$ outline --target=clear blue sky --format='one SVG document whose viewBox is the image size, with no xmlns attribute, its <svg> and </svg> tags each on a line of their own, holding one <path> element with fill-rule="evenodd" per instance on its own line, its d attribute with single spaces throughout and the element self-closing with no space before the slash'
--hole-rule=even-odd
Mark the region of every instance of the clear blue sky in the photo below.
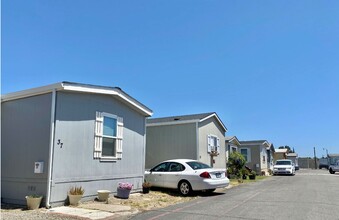
<svg viewBox="0 0 339 220">
<path fill-rule="evenodd" d="M 313 156 L 313 147 L 317 147 L 317 157 L 325 154 L 324 147 L 331 153 L 339 153 L 339 1 L 284 0 L 278 1 L 231 1 L 175 0 L 171 1 L 81 0 L 2 0 L 2 94 L 64 81 L 68 81 L 110 86 L 118 86 L 154 111 L 154 117 L 159 117 L 209 112 L 216 112 L 229 130 L 226 135 L 235 135 L 241 140 L 252 140 L 265 139 L 277 146 L 288 145 L 295 149 L 300 156 Z"/>
</svg>

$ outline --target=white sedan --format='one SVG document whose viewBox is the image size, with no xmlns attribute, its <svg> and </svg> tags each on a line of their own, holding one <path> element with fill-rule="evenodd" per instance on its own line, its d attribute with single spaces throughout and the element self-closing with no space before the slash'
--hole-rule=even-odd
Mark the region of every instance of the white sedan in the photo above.
<svg viewBox="0 0 339 220">
<path fill-rule="evenodd" d="M 293 163 L 292 160 L 286 159 L 280 159 L 282 160 L 277 160 L 273 168 L 273 175 L 282 174 L 286 174 L 295 175 L 295 168 Z"/>
<path fill-rule="evenodd" d="M 151 183 L 155 187 L 160 187 L 167 188 L 178 189 L 181 194 L 185 196 L 190 194 L 193 191 L 205 190 L 209 192 L 213 192 L 217 188 L 221 188 L 229 186 L 229 180 L 226 176 L 226 169 L 220 169 L 212 168 L 205 164 L 195 160 L 185 159 L 176 159 L 174 160 L 169 160 L 162 162 L 150 170 L 145 172 L 145 180 Z"/>
</svg>

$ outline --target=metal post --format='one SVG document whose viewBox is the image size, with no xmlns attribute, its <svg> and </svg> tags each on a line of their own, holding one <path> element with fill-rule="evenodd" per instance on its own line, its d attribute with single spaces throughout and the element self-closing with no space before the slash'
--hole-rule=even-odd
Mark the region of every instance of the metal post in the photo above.
<svg viewBox="0 0 339 220">
<path fill-rule="evenodd" d="M 316 155 L 315 146 L 314 148 L 314 157 L 315 169 L 317 169 Z"/>
</svg>

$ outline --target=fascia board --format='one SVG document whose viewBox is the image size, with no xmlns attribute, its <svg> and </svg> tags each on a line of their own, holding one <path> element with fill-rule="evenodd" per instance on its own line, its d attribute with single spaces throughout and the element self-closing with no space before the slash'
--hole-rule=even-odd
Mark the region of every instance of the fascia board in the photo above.
<svg viewBox="0 0 339 220">
<path fill-rule="evenodd" d="M 1 102 L 9 101 L 23 98 L 33 96 L 44 94 L 52 92 L 54 90 L 61 90 L 62 88 L 62 83 L 56 83 L 49 85 L 26 90 L 10 93 L 6 94 L 1 96 Z"/>
<path fill-rule="evenodd" d="M 219 118 L 216 113 L 214 113 L 200 120 L 199 122 L 202 122 L 212 117 L 215 117 L 226 133 L 227 131 L 227 129 L 224 125 Z"/>
<path fill-rule="evenodd" d="M 165 122 L 149 123 L 146 124 L 146 127 L 159 126 L 174 125 L 187 124 L 192 123 L 196 123 L 200 121 L 198 120 L 187 120 L 185 121 L 175 121 Z"/>
<path fill-rule="evenodd" d="M 241 145 L 239 141 L 238 141 L 236 137 L 233 138 L 229 141 L 232 142 L 236 144 L 238 146 L 240 146 Z"/>
<path fill-rule="evenodd" d="M 78 85 L 70 85 L 64 84 L 63 87 L 65 91 L 73 91 L 89 93 L 101 94 L 117 96 L 129 104 L 141 111 L 148 116 L 152 116 L 153 112 L 151 110 L 147 109 L 124 94 L 123 93 L 121 90 L 112 88 L 112 89 L 97 88 L 93 87 L 89 87 Z"/>
<path fill-rule="evenodd" d="M 80 84 L 74 85 L 66 83 L 56 83 L 49 85 L 35 88 L 21 91 L 7 94 L 1 96 L 1 102 L 3 102 L 22 98 L 39 95 L 49 93 L 54 90 L 59 91 L 63 90 L 66 91 L 72 91 L 88 93 L 104 94 L 109 95 L 117 96 L 127 103 L 140 111 L 147 116 L 152 116 L 153 112 L 151 110 L 140 104 L 126 94 L 125 94 L 120 90 L 112 88 L 112 89 L 97 88 L 93 87 L 83 86 Z"/>
</svg>

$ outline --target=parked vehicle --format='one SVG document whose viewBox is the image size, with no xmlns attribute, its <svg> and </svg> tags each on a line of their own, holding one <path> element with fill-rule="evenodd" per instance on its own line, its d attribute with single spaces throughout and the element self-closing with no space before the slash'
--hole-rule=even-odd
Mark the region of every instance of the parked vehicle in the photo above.
<svg viewBox="0 0 339 220">
<path fill-rule="evenodd" d="M 150 182 L 154 187 L 160 187 L 167 188 L 178 189 L 181 194 L 185 196 L 188 195 L 194 191 L 205 190 L 208 192 L 213 192 L 217 188 L 221 188 L 229 186 L 229 179 L 227 178 L 226 169 L 220 169 L 212 168 L 205 164 L 195 160 L 185 159 L 176 159 L 174 160 L 168 160 L 160 163 L 150 170 L 145 172 L 145 177 L 146 181 Z"/>
<path fill-rule="evenodd" d="M 339 172 L 339 160 L 337 161 L 336 162 L 336 163 L 332 165 L 329 166 L 329 171 L 331 174 L 335 174 L 335 172 Z"/>
<path fill-rule="evenodd" d="M 330 168 L 329 167 L 329 159 L 327 158 L 320 158 L 319 161 L 319 169 L 325 168 L 326 169 Z"/>
<path fill-rule="evenodd" d="M 287 159 L 283 159 L 281 160 L 277 160 L 273 168 L 273 175 L 282 174 L 296 175 L 295 174 L 295 167 L 292 161 L 292 160 Z"/>
</svg>

